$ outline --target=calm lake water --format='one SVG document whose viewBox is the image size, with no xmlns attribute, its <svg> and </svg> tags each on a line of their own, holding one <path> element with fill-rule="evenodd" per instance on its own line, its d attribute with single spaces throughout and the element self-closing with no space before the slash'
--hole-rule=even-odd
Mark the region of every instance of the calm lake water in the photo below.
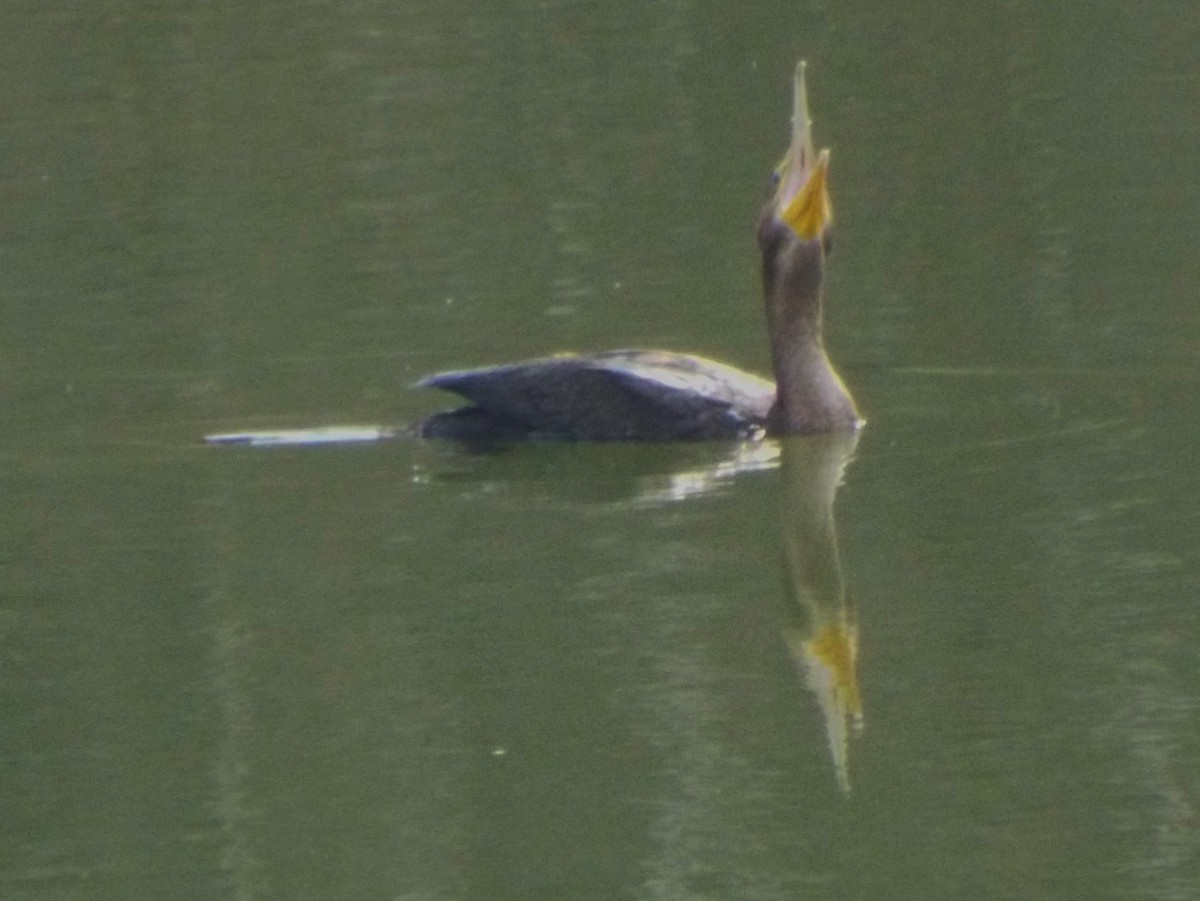
<svg viewBox="0 0 1200 901">
<path fill-rule="evenodd" d="M 1200 311 L 1200 8 L 1191 2 L 946 4 L 613 2 L 205 4 L 104 0 L 87 4 L 10 3 L 1 13 L 0 233 L 0 896 L 6 899 L 879 899 L 1195 899 L 1200 883 Z M 644 346 L 696 351 L 758 371 L 767 368 L 752 229 L 766 176 L 787 144 L 791 67 L 806 56 L 818 142 L 832 146 L 838 243 L 828 289 L 827 343 L 870 422 L 860 439 L 746 447 L 525 447 L 486 456 L 421 442 L 269 450 L 203 446 L 207 432 L 412 421 L 447 400 L 408 387 L 423 373 L 565 350 Z"/>
</svg>

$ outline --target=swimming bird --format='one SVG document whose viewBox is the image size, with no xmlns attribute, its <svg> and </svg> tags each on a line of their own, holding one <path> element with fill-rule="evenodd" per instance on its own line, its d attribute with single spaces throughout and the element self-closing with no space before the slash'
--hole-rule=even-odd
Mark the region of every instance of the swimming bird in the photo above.
<svg viewBox="0 0 1200 901">
<path fill-rule="evenodd" d="M 854 431 L 862 423 L 853 399 L 827 357 L 822 334 L 822 285 L 832 238 L 832 207 L 828 191 L 829 150 L 814 152 L 803 64 L 795 72 L 791 143 L 775 172 L 773 187 L 758 221 L 757 238 L 762 257 L 762 283 L 775 383 L 724 364 L 690 354 L 656 350 L 619 350 L 593 354 L 565 354 L 505 365 L 438 373 L 422 379 L 417 385 L 452 391 L 467 399 L 468 405 L 431 415 L 414 427 L 418 436 L 474 442 L 534 440 L 572 440 L 579 441 L 744 439 L 773 436 Z"/>
<path fill-rule="evenodd" d="M 417 385 L 454 391 L 469 401 L 465 406 L 436 413 L 408 427 L 365 426 L 214 434 L 205 437 L 207 443 L 264 446 L 375 442 L 410 437 L 440 438 L 484 445 L 509 441 L 548 440 L 582 441 L 746 439 L 854 431 L 863 423 L 851 395 L 829 361 L 822 335 L 822 286 L 832 242 L 833 215 L 828 186 L 829 151 L 814 152 L 803 61 L 795 71 L 791 145 L 777 169 L 757 227 L 766 318 L 775 382 L 700 356 L 660 350 L 619 350 L 593 354 L 565 354 L 511 364 L 439 373 L 423 378 Z"/>
</svg>

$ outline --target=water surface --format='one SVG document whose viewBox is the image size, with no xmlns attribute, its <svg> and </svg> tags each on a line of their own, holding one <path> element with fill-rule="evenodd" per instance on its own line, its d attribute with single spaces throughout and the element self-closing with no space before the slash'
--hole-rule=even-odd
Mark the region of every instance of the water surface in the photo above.
<svg viewBox="0 0 1200 901">
<path fill-rule="evenodd" d="M 1193 60 L 1200 21 L 1187 4 L 1057 6 L 1015 1 L 955 12 L 936 4 L 758 4 L 753 15 L 682 1 L 636 3 L 270 5 L 244 9 L 105 2 L 74 8 L 19 4 L 2 13 L 5 79 L 0 364 L 0 485 L 0 893 L 6 898 L 790 899 L 794 898 L 1191 898 L 1200 879 L 1196 498 L 1200 89 Z M 791 66 L 807 56 L 818 141 L 832 145 L 838 244 L 829 290 L 828 345 L 870 420 L 849 461 L 796 448 L 534 447 L 481 456 L 421 443 L 269 450 L 203 447 L 206 432 L 414 420 L 443 401 L 406 387 L 424 372 L 574 349 L 661 345 L 764 369 L 752 228 L 765 177 L 786 144 Z"/>
</svg>

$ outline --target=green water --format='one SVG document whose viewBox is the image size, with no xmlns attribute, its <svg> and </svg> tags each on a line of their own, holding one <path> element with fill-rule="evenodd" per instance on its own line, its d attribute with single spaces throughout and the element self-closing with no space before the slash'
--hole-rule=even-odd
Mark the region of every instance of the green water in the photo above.
<svg viewBox="0 0 1200 901">
<path fill-rule="evenodd" d="M 1200 218 L 1200 17 L 1189 4 L 848 4 L 550 3 L 170 4 L 105 0 L 87 5 L 13 4 L 0 13 L 3 74 L 0 257 L 0 897 L 17 901 L 72 899 L 1191 899 L 1200 883 L 1200 659 L 1197 369 Z M 407 387 L 424 372 L 572 349 L 662 346 L 765 369 L 752 227 L 766 175 L 786 145 L 791 67 L 806 56 L 818 142 L 831 145 L 838 234 L 826 321 L 830 350 L 870 421 L 850 461 L 805 445 L 738 460 L 736 447 L 530 447 L 486 457 L 421 443 L 269 450 L 203 447 L 206 432 L 414 420 L 444 400 Z M 858 657 L 822 694 L 813 643 L 827 624 Z"/>
</svg>

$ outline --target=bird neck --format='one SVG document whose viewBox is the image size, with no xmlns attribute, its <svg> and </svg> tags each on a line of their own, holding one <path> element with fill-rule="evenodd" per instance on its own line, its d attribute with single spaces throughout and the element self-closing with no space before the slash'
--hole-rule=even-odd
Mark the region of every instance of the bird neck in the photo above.
<svg viewBox="0 0 1200 901">
<path fill-rule="evenodd" d="M 831 364 L 825 350 L 822 334 L 822 299 L 818 275 L 817 283 L 803 286 L 791 285 L 787 295 L 768 295 L 767 313 L 776 383 L 776 398 L 768 415 L 767 430 L 771 435 L 788 435 L 856 429 L 860 419 L 852 398 Z M 789 285 L 776 283 L 775 290 L 786 290 Z"/>
</svg>

